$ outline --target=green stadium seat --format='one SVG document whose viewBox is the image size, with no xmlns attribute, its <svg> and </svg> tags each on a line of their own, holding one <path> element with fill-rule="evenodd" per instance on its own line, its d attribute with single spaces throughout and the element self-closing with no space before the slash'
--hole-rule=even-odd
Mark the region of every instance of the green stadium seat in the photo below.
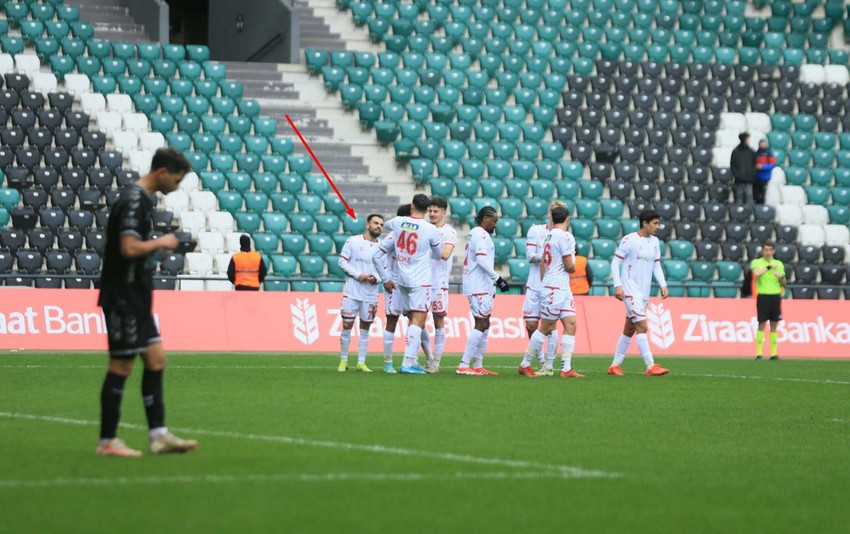
<svg viewBox="0 0 850 534">
<path fill-rule="evenodd" d="M 285 253 L 283 254 L 271 254 L 271 271 L 275 276 L 289 278 L 295 276 L 296 272 L 297 262 L 294 256 Z"/>
<path fill-rule="evenodd" d="M 263 192 L 258 192 L 246 192 L 242 195 L 245 201 L 245 209 L 248 211 L 252 211 L 259 215 L 265 212 L 269 205 L 269 198 L 267 194 Z"/>
<path fill-rule="evenodd" d="M 575 200 L 576 212 L 577 217 L 584 218 L 588 218 L 592 219 L 598 216 L 599 212 L 599 203 L 595 200 L 583 198 Z"/>
<path fill-rule="evenodd" d="M 324 262 L 320 257 L 310 256 L 299 256 L 297 259 L 301 276 L 312 278 L 318 278 L 323 274 L 324 268 Z"/>
<path fill-rule="evenodd" d="M 333 251 L 333 241 L 327 234 L 310 234 L 307 238 L 310 254 L 315 254 L 322 258 L 327 257 Z"/>
<path fill-rule="evenodd" d="M 347 276 L 345 272 L 339 267 L 338 263 L 340 256 L 337 254 L 330 254 L 325 258 L 327 273 L 328 277 L 343 279 Z"/>
<path fill-rule="evenodd" d="M 530 270 L 530 265 L 525 258 L 509 258 L 508 261 L 510 279 L 514 281 L 527 281 Z"/>
<path fill-rule="evenodd" d="M 233 214 L 237 224 L 238 231 L 252 234 L 259 231 L 261 219 L 256 213 L 248 212 L 237 212 Z"/>
<path fill-rule="evenodd" d="M 263 227 L 265 232 L 272 233 L 280 236 L 286 232 L 288 224 L 288 220 L 285 214 L 277 212 L 265 212 L 260 214 L 263 222 Z"/>
<path fill-rule="evenodd" d="M 688 241 L 678 240 L 671 240 L 667 243 L 670 250 L 671 256 L 672 259 L 683 260 L 689 260 L 693 255 L 694 251 L 694 247 L 692 243 Z"/>
<path fill-rule="evenodd" d="M 289 215 L 290 225 L 290 229 L 291 231 L 305 236 L 312 232 L 314 227 L 314 218 L 308 213 L 298 213 Z M 304 194 L 300 197 L 298 197 L 297 202 L 301 203 Z"/>
<path fill-rule="evenodd" d="M 199 175 L 203 189 L 217 193 L 225 190 L 226 183 L 226 178 L 222 172 L 201 172 Z M 177 134 L 181 136 L 186 134 Z M 241 199 L 240 201 L 240 207 L 241 205 Z"/>
<path fill-rule="evenodd" d="M 234 158 L 230 154 L 216 153 L 210 155 L 210 165 L 212 170 L 221 173 L 228 173 L 232 171 L 234 166 Z M 233 189 L 232 185 L 230 189 Z"/>
<path fill-rule="evenodd" d="M 227 211 L 231 213 L 235 213 L 242 210 L 243 203 L 244 199 L 240 193 L 233 191 L 224 191 L 220 190 L 215 193 L 218 199 L 220 209 Z"/>
<path fill-rule="evenodd" d="M 593 236 L 595 228 L 593 221 L 588 219 L 578 218 L 572 218 L 570 224 L 570 230 L 577 239 L 588 240 Z"/>
<path fill-rule="evenodd" d="M 600 238 L 604 238 L 612 240 L 618 240 L 620 237 L 621 228 L 619 220 L 614 219 L 603 219 L 596 219 L 596 226 L 597 234 Z"/>
<path fill-rule="evenodd" d="M 257 172 L 252 174 L 252 179 L 255 191 L 262 192 L 268 195 L 270 195 L 276 192 L 279 181 L 276 174 L 269 172 Z"/>
<path fill-rule="evenodd" d="M 591 239 L 591 244 L 594 258 L 609 260 L 612 258 L 617 246 L 614 240 L 602 238 Z"/>
<path fill-rule="evenodd" d="M 340 224 L 340 220 L 337 215 L 330 213 L 323 214 L 316 214 L 314 218 L 316 225 L 317 232 L 327 235 L 331 235 L 339 231 Z"/>
</svg>

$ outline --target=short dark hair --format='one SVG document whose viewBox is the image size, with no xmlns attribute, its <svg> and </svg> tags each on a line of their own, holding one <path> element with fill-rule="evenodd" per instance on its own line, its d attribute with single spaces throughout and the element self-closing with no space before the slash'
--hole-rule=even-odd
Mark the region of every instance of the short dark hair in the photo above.
<svg viewBox="0 0 850 534">
<path fill-rule="evenodd" d="M 374 218 L 379 218 L 384 221 L 384 217 L 380 214 L 369 214 L 367 218 L 367 223 L 372 221 L 371 220 Z"/>
<path fill-rule="evenodd" d="M 402 204 L 404 205 L 400 205 L 397 211 L 397 216 L 410 216 L 411 214 L 411 208 L 410 204 Z"/>
<path fill-rule="evenodd" d="M 496 209 L 491 206 L 483 206 L 479 211 L 475 218 L 476 225 L 480 225 L 482 223 L 484 218 L 491 216 L 495 216 L 497 213 Z"/>
<path fill-rule="evenodd" d="M 186 157 L 179 151 L 173 148 L 159 148 L 155 153 L 152 159 L 151 166 L 151 172 L 155 171 L 164 167 L 169 173 L 180 173 L 185 174 L 192 170 L 191 165 Z"/>
<path fill-rule="evenodd" d="M 414 196 L 412 202 L 412 206 L 416 208 L 417 211 L 425 213 L 430 204 L 430 199 L 427 195 L 419 193 Z"/>
<path fill-rule="evenodd" d="M 740 134 L 739 135 L 738 137 L 741 144 L 746 143 L 749 137 L 749 133 L 748 132 L 744 132 Z"/>
<path fill-rule="evenodd" d="M 775 243 L 771 240 L 767 239 L 769 240 L 765 240 L 762 244 L 762 248 L 766 247 L 770 247 L 775 249 Z"/>
<path fill-rule="evenodd" d="M 435 196 L 431 198 L 429 206 L 432 206 L 446 210 L 448 208 L 448 204 L 447 200 L 441 197 Z"/>
<path fill-rule="evenodd" d="M 652 209 L 645 209 L 640 213 L 639 218 L 639 223 L 642 228 L 644 222 L 648 223 L 656 219 L 661 219 L 660 214 L 656 211 Z"/>
<path fill-rule="evenodd" d="M 564 207 L 559 206 L 552 209 L 551 212 L 552 222 L 555 224 L 560 224 L 564 222 L 569 216 L 569 211 Z"/>
</svg>

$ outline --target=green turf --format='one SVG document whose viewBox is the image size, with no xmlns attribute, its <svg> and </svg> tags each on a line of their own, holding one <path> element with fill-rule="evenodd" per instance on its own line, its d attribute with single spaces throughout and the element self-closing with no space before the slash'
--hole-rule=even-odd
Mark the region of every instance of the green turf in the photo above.
<svg viewBox="0 0 850 534">
<path fill-rule="evenodd" d="M 756 361 L 663 358 L 673 373 L 660 379 L 642 376 L 640 359 L 629 357 L 624 378 L 606 376 L 607 359 L 576 357 L 575 366 L 587 379 L 525 378 L 515 374 L 516 357 L 487 359 L 500 377 L 421 376 L 338 374 L 333 356 L 213 355 L 172 355 L 166 378 L 167 420 L 175 433 L 200 439 L 200 450 L 185 456 L 120 459 L 94 457 L 99 391 L 106 359 L 103 355 L 17 353 L 0 355 L 0 532 L 216 532 L 397 531 L 428 532 L 611 531 L 618 532 L 837 531 L 847 529 L 846 498 L 850 485 L 848 394 L 850 390 L 850 364 L 837 361 Z M 131 446 L 142 447 L 146 439 L 137 372 L 126 387 L 121 435 Z M 444 367 L 450 371 L 458 359 L 447 357 Z"/>
</svg>

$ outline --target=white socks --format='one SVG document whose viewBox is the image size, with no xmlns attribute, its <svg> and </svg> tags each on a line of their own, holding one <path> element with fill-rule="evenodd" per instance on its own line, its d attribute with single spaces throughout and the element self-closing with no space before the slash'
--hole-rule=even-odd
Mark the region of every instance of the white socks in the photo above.
<svg viewBox="0 0 850 534">
<path fill-rule="evenodd" d="M 402 365 L 408 367 L 416 365 L 417 361 L 417 357 L 421 342 L 422 328 L 415 325 L 409 325 L 407 330 L 406 345 L 403 362 Z"/>
<path fill-rule="evenodd" d="M 624 360 L 632 339 L 631 337 L 621 334 L 618 340 L 613 359 L 612 366 L 618 366 L 622 364 Z"/>
<path fill-rule="evenodd" d="M 474 358 L 472 368 L 478 368 L 483 367 L 483 358 L 486 352 L 487 348 L 489 332 L 489 328 L 483 332 L 483 335 L 479 343 L 477 353 Z"/>
<path fill-rule="evenodd" d="M 433 353 L 431 349 L 431 341 L 430 334 L 426 326 L 425 328 L 422 329 L 421 338 L 421 346 L 426 356 L 427 360 L 433 359 Z"/>
<path fill-rule="evenodd" d="M 385 363 L 392 363 L 394 338 L 395 333 L 385 330 L 383 336 L 384 355 Z"/>
<path fill-rule="evenodd" d="M 530 338 L 528 347 L 520 367 L 529 367 L 534 359 L 539 355 L 546 340 L 546 336 L 537 329 Z"/>
<path fill-rule="evenodd" d="M 478 352 L 482 337 L 484 336 L 484 332 L 474 329 L 473 329 L 468 338 L 466 346 L 462 358 L 461 363 L 459 367 L 464 367 L 462 368 L 470 367 L 470 363 L 472 359 Z"/>
<path fill-rule="evenodd" d="M 647 369 L 648 369 L 654 365 L 654 359 L 650 347 L 646 332 L 642 334 L 638 334 L 635 336 L 638 347 Z"/>
<path fill-rule="evenodd" d="M 441 328 L 439 329 L 435 329 L 434 340 L 434 350 L 433 357 L 435 361 L 439 363 L 441 359 L 444 350 L 446 339 L 445 329 Z"/>
<path fill-rule="evenodd" d="M 571 335 L 564 334 L 562 338 L 562 371 L 569 371 L 571 368 L 571 359 L 572 355 L 575 345 L 575 336 Z"/>
<path fill-rule="evenodd" d="M 363 329 L 361 328 L 359 332 L 360 336 L 358 342 L 358 364 L 365 364 L 369 341 L 369 329 Z"/>
<path fill-rule="evenodd" d="M 547 368 L 551 368 L 557 354 L 558 336 L 557 330 L 553 330 L 550 334 L 548 339 L 545 360 Z M 542 358 L 538 357 L 541 361 L 540 364 L 544 363 Z"/>
<path fill-rule="evenodd" d="M 352 330 L 346 330 L 344 329 L 340 336 L 340 360 L 347 360 L 349 353 L 349 348 L 351 340 Z"/>
</svg>

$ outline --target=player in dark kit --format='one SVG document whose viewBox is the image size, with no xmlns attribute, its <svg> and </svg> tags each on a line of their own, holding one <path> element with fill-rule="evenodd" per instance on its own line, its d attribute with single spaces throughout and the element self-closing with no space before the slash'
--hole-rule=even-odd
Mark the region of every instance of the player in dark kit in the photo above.
<svg viewBox="0 0 850 534">
<path fill-rule="evenodd" d="M 180 244 L 174 233 L 152 239 L 154 201 L 153 196 L 156 192 L 169 193 L 177 189 L 184 175 L 192 169 L 188 161 L 177 149 L 158 149 L 152 159 L 151 170 L 136 183 L 125 188 L 110 212 L 98 304 L 103 308 L 106 322 L 110 361 L 101 392 L 101 432 L 96 451 L 99 456 L 141 457 L 142 452 L 130 448 L 116 436 L 125 381 L 132 371 L 136 355 L 141 355 L 145 367 L 142 379 L 142 395 L 150 431 L 149 450 L 154 454 L 191 451 L 197 447 L 197 441 L 177 438 L 166 429 L 163 396 L 163 375 L 166 359 L 159 332 L 152 315 L 153 272 L 155 268 L 154 254 L 164 250 L 176 250 Z"/>
</svg>

